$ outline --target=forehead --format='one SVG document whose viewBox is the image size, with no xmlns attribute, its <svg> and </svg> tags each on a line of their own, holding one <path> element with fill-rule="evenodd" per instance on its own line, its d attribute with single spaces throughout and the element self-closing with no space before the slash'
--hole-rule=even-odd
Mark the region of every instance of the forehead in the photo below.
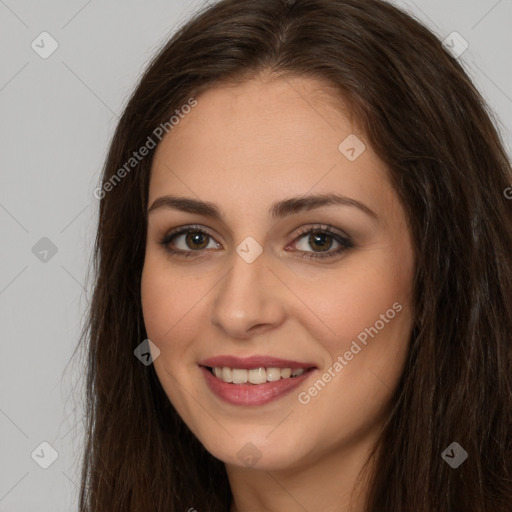
<svg viewBox="0 0 512 512">
<path fill-rule="evenodd" d="M 351 133 L 358 131 L 341 97 L 330 84 L 313 78 L 293 77 L 274 79 L 263 77 L 254 79 L 238 84 L 222 84 L 207 90 L 196 98 L 198 103 L 189 115 L 184 116 L 168 136 L 176 140 L 176 145 L 192 138 L 204 145 L 213 145 L 221 151 L 225 149 L 236 149 L 242 142 L 244 158 L 255 157 L 253 153 L 248 154 L 246 150 L 253 149 L 263 156 L 260 145 L 263 141 L 273 144 L 266 147 L 265 153 L 275 152 L 280 148 L 287 152 L 289 143 L 311 141 L 324 137 L 326 132 L 344 131 Z M 307 155 L 312 148 L 300 146 L 296 150 L 298 154 Z"/>
<path fill-rule="evenodd" d="M 304 195 L 311 191 L 318 193 L 336 192 L 356 196 L 363 201 L 374 202 L 379 196 L 381 200 L 390 192 L 387 184 L 385 169 L 354 122 L 342 100 L 330 85 L 316 79 L 297 77 L 282 79 L 255 79 L 239 84 L 220 85 L 207 90 L 196 98 L 197 104 L 163 139 L 156 151 L 151 173 L 149 202 L 159 195 L 168 194 L 194 196 L 219 203 L 228 211 L 230 204 L 256 211 L 262 205 L 290 196 Z M 354 135 L 367 147 L 353 162 L 339 149 L 340 143 Z"/>
</svg>

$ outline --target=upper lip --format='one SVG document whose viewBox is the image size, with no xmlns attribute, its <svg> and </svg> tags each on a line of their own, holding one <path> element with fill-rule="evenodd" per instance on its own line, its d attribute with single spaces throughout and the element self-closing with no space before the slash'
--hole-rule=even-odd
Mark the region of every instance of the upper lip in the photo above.
<svg viewBox="0 0 512 512">
<path fill-rule="evenodd" d="M 313 363 L 301 362 L 263 355 L 256 355 L 243 358 L 230 355 L 219 355 L 201 361 L 197 364 L 207 367 L 225 367 L 239 369 L 253 369 L 262 367 L 267 368 L 280 368 L 303 369 L 307 369 L 316 367 Z"/>
</svg>

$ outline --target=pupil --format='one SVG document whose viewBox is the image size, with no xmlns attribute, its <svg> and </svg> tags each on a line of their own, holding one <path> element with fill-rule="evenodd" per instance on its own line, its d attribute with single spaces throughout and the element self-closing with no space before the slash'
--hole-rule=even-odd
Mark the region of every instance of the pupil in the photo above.
<svg viewBox="0 0 512 512">
<path fill-rule="evenodd" d="M 311 234 L 310 237 L 310 243 L 313 243 L 322 246 L 322 245 L 325 247 L 321 247 L 321 251 L 323 251 L 327 250 L 331 247 L 332 243 L 332 238 L 330 235 L 317 233 L 315 234 Z M 326 245 L 325 240 L 326 238 L 330 240 L 329 241 Z M 327 245 L 327 247 L 324 246 Z"/>
<path fill-rule="evenodd" d="M 194 248 L 199 249 L 204 248 L 207 244 L 206 240 L 206 236 L 202 233 L 198 232 L 192 232 L 187 234 L 186 239 L 187 245 L 190 241 L 193 244 L 200 245 L 200 247 L 191 247 Z M 201 245 L 201 238 L 203 238 L 203 242 Z"/>
<path fill-rule="evenodd" d="M 313 245 L 317 245 L 322 251 L 328 250 L 332 244 L 332 237 L 329 235 L 318 233 L 310 235 L 309 240 Z M 206 239 L 207 238 L 203 233 L 199 232 L 192 232 L 187 234 L 186 239 L 187 243 L 191 242 L 194 245 L 199 245 L 199 247 L 194 247 L 198 249 L 204 248 L 207 244 Z M 326 239 L 329 241 L 326 243 Z M 201 244 L 201 239 L 203 240 Z"/>
</svg>

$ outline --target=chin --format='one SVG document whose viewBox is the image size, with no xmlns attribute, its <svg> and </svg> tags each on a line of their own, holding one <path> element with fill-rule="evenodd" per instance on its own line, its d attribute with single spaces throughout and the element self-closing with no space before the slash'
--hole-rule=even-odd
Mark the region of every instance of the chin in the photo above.
<svg viewBox="0 0 512 512">
<path fill-rule="evenodd" d="M 243 468 L 268 471 L 284 470 L 292 468 L 300 464 L 301 456 L 297 449 L 298 442 L 289 436 L 276 437 L 275 439 L 264 439 L 268 434 L 268 428 L 259 438 L 257 433 L 254 433 L 232 439 L 225 445 L 220 445 L 215 439 L 203 444 L 208 451 L 215 457 L 228 465 Z"/>
</svg>

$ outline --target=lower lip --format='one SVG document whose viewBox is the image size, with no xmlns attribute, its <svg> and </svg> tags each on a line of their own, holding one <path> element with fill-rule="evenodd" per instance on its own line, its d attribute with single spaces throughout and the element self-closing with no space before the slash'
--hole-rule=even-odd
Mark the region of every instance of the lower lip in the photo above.
<svg viewBox="0 0 512 512">
<path fill-rule="evenodd" d="M 211 391 L 224 401 L 234 405 L 247 406 L 254 406 L 263 405 L 284 396 L 310 377 L 314 370 L 305 371 L 302 375 L 295 377 L 256 385 L 252 384 L 238 384 L 228 383 L 214 376 L 207 368 L 200 366 L 202 372 Z"/>
</svg>

